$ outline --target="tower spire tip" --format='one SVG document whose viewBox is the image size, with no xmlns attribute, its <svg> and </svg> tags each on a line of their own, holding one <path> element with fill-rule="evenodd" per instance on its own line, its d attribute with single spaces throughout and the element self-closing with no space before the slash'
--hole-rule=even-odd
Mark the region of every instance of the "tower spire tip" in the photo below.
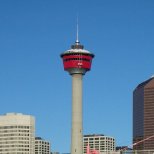
<svg viewBox="0 0 154 154">
<path fill-rule="evenodd" d="M 76 41 L 77 45 L 79 42 L 79 32 L 78 19 L 78 14 L 77 16 L 77 24 L 76 28 L 77 28 Z"/>
</svg>

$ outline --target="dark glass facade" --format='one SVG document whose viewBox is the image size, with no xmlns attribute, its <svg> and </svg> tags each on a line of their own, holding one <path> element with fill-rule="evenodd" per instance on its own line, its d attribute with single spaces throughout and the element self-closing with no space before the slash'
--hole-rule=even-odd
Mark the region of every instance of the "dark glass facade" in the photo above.
<svg viewBox="0 0 154 154">
<path fill-rule="evenodd" d="M 151 78 L 143 82 L 137 86 L 133 93 L 133 143 L 137 143 L 138 144 L 134 145 L 134 149 L 139 150 L 153 150 L 154 148 L 154 137 L 152 137 L 154 134 L 154 77 Z M 148 138 L 149 137 L 151 137 L 150 139 L 140 142 L 141 141 Z"/>
</svg>

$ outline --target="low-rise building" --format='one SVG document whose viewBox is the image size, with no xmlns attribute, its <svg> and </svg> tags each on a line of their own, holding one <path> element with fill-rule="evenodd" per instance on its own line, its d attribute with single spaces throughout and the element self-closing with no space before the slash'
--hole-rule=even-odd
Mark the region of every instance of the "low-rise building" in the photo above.
<svg viewBox="0 0 154 154">
<path fill-rule="evenodd" d="M 50 150 L 50 143 L 47 141 L 46 141 L 40 137 L 35 137 L 35 154 L 50 154 L 51 153 Z"/>
<path fill-rule="evenodd" d="M 91 135 L 84 135 L 83 140 L 83 153 L 86 154 L 87 149 L 87 145 L 89 147 L 92 152 L 92 150 L 96 150 L 100 153 L 106 152 L 110 152 L 115 151 L 115 139 L 113 137 L 102 135 L 104 134 L 93 134 Z"/>
</svg>

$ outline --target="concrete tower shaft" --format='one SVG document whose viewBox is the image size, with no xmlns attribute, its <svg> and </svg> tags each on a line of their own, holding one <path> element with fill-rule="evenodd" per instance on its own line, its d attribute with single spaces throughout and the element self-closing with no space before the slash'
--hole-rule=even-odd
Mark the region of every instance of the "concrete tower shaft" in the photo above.
<svg viewBox="0 0 154 154">
<path fill-rule="evenodd" d="M 82 147 L 83 143 L 82 138 L 82 128 L 83 130 L 82 125 L 82 74 L 73 74 L 72 77 L 72 125 L 71 142 L 72 143 L 71 150 L 71 154 L 80 154 L 84 153 L 82 152 L 83 148 Z"/>
</svg>

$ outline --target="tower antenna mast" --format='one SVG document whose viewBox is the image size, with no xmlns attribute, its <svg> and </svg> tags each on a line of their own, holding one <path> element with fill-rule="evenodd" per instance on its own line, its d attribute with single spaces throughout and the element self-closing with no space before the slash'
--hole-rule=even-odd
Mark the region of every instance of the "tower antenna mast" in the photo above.
<svg viewBox="0 0 154 154">
<path fill-rule="evenodd" d="M 79 43 L 79 31 L 78 18 L 78 14 L 77 16 L 77 28 L 76 26 L 77 30 L 76 39 L 76 43 Z"/>
</svg>

